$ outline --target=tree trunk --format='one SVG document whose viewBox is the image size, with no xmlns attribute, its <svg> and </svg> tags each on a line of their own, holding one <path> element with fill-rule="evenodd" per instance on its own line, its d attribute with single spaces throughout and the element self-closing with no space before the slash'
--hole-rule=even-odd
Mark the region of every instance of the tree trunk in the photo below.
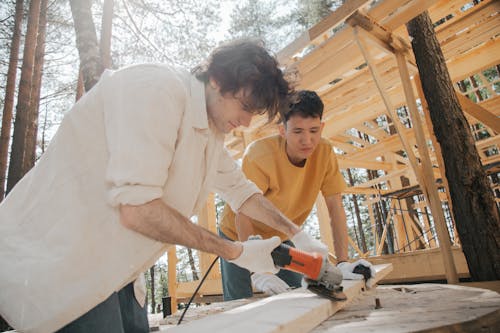
<svg viewBox="0 0 500 333">
<path fill-rule="evenodd" d="M 156 304 L 155 303 L 155 265 L 154 265 L 150 268 L 151 286 L 151 305 L 152 313 L 155 313 Z"/>
<path fill-rule="evenodd" d="M 15 15 L 12 42 L 10 52 L 9 65 L 8 69 L 3 113 L 2 120 L 2 127 L 0 137 L 0 203 L 3 199 L 5 194 L 5 188 L 7 167 L 8 155 L 10 141 L 13 112 L 14 97 L 15 93 L 17 71 L 19 51 L 21 31 L 23 16 L 23 0 L 16 0 Z"/>
<path fill-rule="evenodd" d="M 363 229 L 362 220 L 361 221 L 360 211 L 357 199 L 357 195 L 353 194 L 353 200 L 355 212 L 358 231 L 360 237 L 361 245 L 364 254 L 365 253 L 367 252 L 367 249 L 365 237 Z M 354 182 L 352 176 L 352 174 L 350 168 L 347 168 L 347 172 L 349 180 L 351 186 L 354 186 Z"/>
<path fill-rule="evenodd" d="M 197 280 L 199 279 L 195 264 L 194 259 L 191 248 L 187 248 L 188 255 L 189 261 L 190 266 L 192 271 L 193 280 Z"/>
<path fill-rule="evenodd" d="M 91 0 L 70 0 L 70 4 L 75 27 L 77 50 L 78 48 L 81 65 L 80 67 L 82 72 L 85 91 L 89 91 L 97 82 L 103 70 L 102 62 L 100 57 L 96 31 L 91 12 Z"/>
<path fill-rule="evenodd" d="M 26 144 L 26 135 L 28 123 L 30 102 L 34 62 L 40 10 L 40 0 L 31 0 L 29 10 L 23 57 L 23 62 L 19 87 L 18 97 L 14 127 L 14 131 L 12 144 L 7 185 L 7 193 L 11 190 L 20 179 L 24 176 L 23 169 L 24 159 Z"/>
<path fill-rule="evenodd" d="M 42 75 L 44 63 L 46 30 L 47 20 L 47 4 L 48 0 L 41 0 L 38 34 L 37 39 L 34 70 L 32 83 L 30 108 L 27 132 L 26 134 L 25 155 L 23 162 L 23 174 L 27 173 L 34 165 L 36 160 L 37 137 L 38 131 L 38 122 L 40 98 Z"/>
<path fill-rule="evenodd" d="M 100 54 L 104 68 L 111 68 L 112 64 L 111 55 L 111 46 L 112 26 L 113 10 L 114 4 L 114 0 L 104 0 L 102 22 L 101 26 L 100 47 Z"/>
<path fill-rule="evenodd" d="M 476 281 L 493 280 L 500 279 L 500 231 L 499 212 L 494 202 L 492 192 L 490 188 L 465 117 L 457 98 L 437 39 L 428 13 L 424 12 L 409 22 L 407 26 L 409 34 L 412 38 L 412 45 L 420 75 L 423 90 L 428 106 L 436 137 L 441 146 L 450 192 L 457 229 L 472 278 Z"/>
</svg>

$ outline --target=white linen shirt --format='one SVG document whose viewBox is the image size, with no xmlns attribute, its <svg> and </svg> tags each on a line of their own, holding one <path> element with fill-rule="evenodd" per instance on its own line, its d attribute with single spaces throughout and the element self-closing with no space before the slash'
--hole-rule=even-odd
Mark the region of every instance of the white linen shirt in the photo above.
<svg viewBox="0 0 500 333">
<path fill-rule="evenodd" d="M 260 192 L 256 186 L 247 180 L 223 146 L 224 135 L 210 128 L 205 103 L 204 84 L 187 72 L 161 65 L 136 65 L 116 71 L 106 71 L 97 85 L 81 98 L 66 115 L 50 145 L 37 164 L 17 185 L 0 205 L 0 314 L 16 329 L 25 332 L 51 332 L 60 328 L 86 312 L 131 281 L 153 264 L 168 246 L 126 228 L 119 223 L 119 204 L 139 205 L 159 198 L 186 217 L 191 217 L 205 202 L 209 192 L 217 192 L 236 210 L 249 196 Z"/>
</svg>

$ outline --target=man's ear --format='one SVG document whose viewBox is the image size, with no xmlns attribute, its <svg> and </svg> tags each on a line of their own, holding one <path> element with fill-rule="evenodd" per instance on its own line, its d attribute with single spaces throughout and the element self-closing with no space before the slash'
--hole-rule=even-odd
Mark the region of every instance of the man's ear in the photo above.
<svg viewBox="0 0 500 333">
<path fill-rule="evenodd" d="M 325 123 L 322 121 L 320 125 L 320 133 L 321 135 L 324 128 L 325 124 Z"/>
<path fill-rule="evenodd" d="M 218 91 L 220 90 L 219 84 L 217 82 L 214 78 L 210 77 L 209 80 L 210 87 L 215 90 Z"/>
<path fill-rule="evenodd" d="M 285 137 L 286 128 L 285 127 L 285 123 L 283 122 L 279 124 L 278 127 L 279 132 L 280 136 Z"/>
</svg>

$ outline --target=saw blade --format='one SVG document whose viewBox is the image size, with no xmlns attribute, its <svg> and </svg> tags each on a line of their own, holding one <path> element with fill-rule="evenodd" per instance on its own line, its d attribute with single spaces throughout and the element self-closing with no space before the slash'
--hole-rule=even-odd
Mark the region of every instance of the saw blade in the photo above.
<svg viewBox="0 0 500 333">
<path fill-rule="evenodd" d="M 310 283 L 307 288 L 309 290 L 318 295 L 322 297 L 325 297 L 333 301 L 343 301 L 347 300 L 347 296 L 343 293 L 343 289 L 340 285 L 334 289 L 329 289 L 324 286 L 320 284 L 318 284 Z"/>
</svg>

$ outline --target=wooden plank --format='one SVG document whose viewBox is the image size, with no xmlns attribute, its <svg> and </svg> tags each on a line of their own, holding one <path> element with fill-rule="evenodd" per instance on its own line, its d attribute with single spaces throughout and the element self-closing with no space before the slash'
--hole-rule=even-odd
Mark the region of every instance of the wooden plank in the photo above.
<svg viewBox="0 0 500 333">
<path fill-rule="evenodd" d="M 229 333 L 237 332 L 242 333 L 269 333 L 273 332 L 302 333 L 307 332 L 344 307 L 351 301 L 359 296 L 364 286 L 364 281 L 344 280 L 342 284 L 348 300 L 341 302 L 334 302 L 316 295 L 307 290 L 301 288 L 294 291 L 277 295 L 221 313 L 168 329 L 172 333 L 195 333 L 206 332 Z M 375 278 L 376 282 L 387 275 L 392 269 L 392 265 L 376 265 L 375 268 L 377 273 Z"/>
<path fill-rule="evenodd" d="M 328 246 L 329 252 L 335 254 L 335 250 L 331 226 L 331 222 L 329 212 L 324 198 L 322 194 L 319 194 L 316 201 L 316 214 L 318 219 L 321 237 L 322 242 Z"/>
<path fill-rule="evenodd" d="M 361 160 L 355 160 L 341 156 L 337 156 L 338 163 L 341 169 L 354 168 L 361 168 L 369 170 L 378 170 L 391 171 L 397 168 L 391 163 L 377 161 Z"/>
<path fill-rule="evenodd" d="M 473 102 L 466 97 L 462 95 L 457 93 L 457 97 L 463 110 L 464 111 L 497 133 L 500 133 L 500 120 L 497 116 L 481 106 Z"/>
<path fill-rule="evenodd" d="M 393 265 L 393 271 L 380 281 L 384 284 L 411 282 L 417 282 L 443 280 L 446 278 L 442 257 L 439 248 L 432 248 L 434 249 L 419 250 L 411 252 L 393 254 L 389 255 L 374 256 L 367 258 L 370 262 L 376 265 L 390 263 Z M 451 246 L 452 253 L 459 278 L 466 278 L 470 276 L 466 260 L 461 248 L 458 246 Z"/>
<path fill-rule="evenodd" d="M 435 0 L 413 0 L 411 1 L 407 0 L 403 1 L 399 0 L 387 0 L 381 2 L 368 12 L 368 14 L 377 20 L 381 24 L 385 26 L 392 31 L 394 30 L 433 5 L 439 1 Z"/>
<path fill-rule="evenodd" d="M 489 41 L 473 50 L 453 59 L 447 59 L 447 65 L 452 81 L 455 82 L 462 80 L 480 71 L 494 66 L 500 62 L 500 37 Z"/>
<path fill-rule="evenodd" d="M 400 285 L 380 286 L 374 290 L 367 293 L 368 295 L 349 305 L 316 328 L 310 333 L 350 333 L 357 332 L 400 333 L 407 332 L 434 333 L 497 332 L 500 324 L 500 295 L 494 291 L 464 286 L 433 284 Z M 375 299 L 379 299 L 379 306 L 376 306 Z"/>
<path fill-rule="evenodd" d="M 177 300 L 176 302 L 177 295 L 176 290 L 177 292 L 177 280 L 176 267 L 177 261 L 176 250 L 176 246 L 171 246 L 167 252 L 168 264 L 168 286 L 169 296 L 171 296 L 171 310 L 174 314 L 177 310 Z"/>
<path fill-rule="evenodd" d="M 308 30 L 290 44 L 277 53 L 277 58 L 281 65 L 288 65 L 293 60 L 292 57 L 310 44 L 318 44 L 320 38 L 343 22 L 343 21 L 355 11 L 365 6 L 365 5 L 372 0 L 350 0 L 345 2 L 342 6 L 338 8 L 325 18 Z"/>
</svg>

